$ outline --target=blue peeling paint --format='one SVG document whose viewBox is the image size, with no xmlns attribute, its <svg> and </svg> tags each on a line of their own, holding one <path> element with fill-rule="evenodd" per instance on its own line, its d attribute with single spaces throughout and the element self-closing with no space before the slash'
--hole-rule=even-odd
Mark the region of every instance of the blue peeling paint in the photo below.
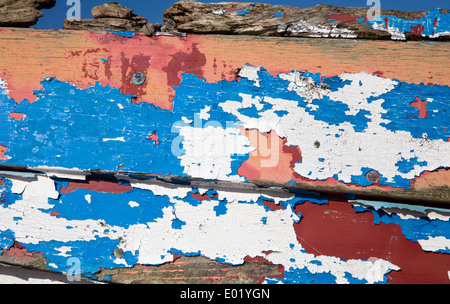
<svg viewBox="0 0 450 304">
<path fill-rule="evenodd" d="M 240 114 L 250 117 L 260 117 L 260 112 L 271 110 L 273 106 L 264 101 L 264 97 L 278 98 L 293 100 L 316 120 L 337 126 L 344 123 L 350 123 L 356 132 L 364 132 L 371 119 L 368 111 L 360 110 L 354 115 L 348 114 L 349 106 L 339 101 L 332 101 L 326 96 L 309 104 L 295 92 L 287 90 L 289 82 L 278 77 L 274 77 L 262 67 L 258 73 L 260 87 L 255 86 L 255 82 L 245 79 L 208 83 L 194 75 L 182 74 L 182 83 L 174 89 L 176 93 L 173 111 L 164 110 L 147 103 L 131 104 L 131 95 L 120 94 L 119 89 L 96 84 L 84 90 L 50 77 L 42 82 L 43 89 L 34 92 L 38 98 L 34 103 L 23 102 L 17 104 L 6 96 L 4 88 L 0 88 L 0 106 L 5 110 L 0 113 L 1 124 L 0 143 L 8 147 L 6 154 L 12 158 L 0 163 L 28 166 L 37 166 L 41 165 L 83 169 L 136 172 L 147 172 L 187 177 L 179 158 L 172 153 L 172 143 L 179 143 L 180 153 L 184 153 L 179 127 L 190 126 L 199 129 L 209 122 L 199 121 L 198 114 L 206 105 L 211 107 L 209 120 L 218 123 L 222 128 L 231 127 L 236 128 L 242 124 L 233 114 L 223 112 L 219 104 L 227 100 L 242 101 L 241 93 L 261 97 L 262 111 L 252 107 L 239 109 Z M 446 127 L 449 120 L 450 86 L 410 84 L 399 82 L 394 89 L 386 94 L 368 99 L 369 103 L 380 98 L 384 99 L 382 118 L 386 120 L 381 125 L 391 131 L 407 131 L 415 138 L 422 139 L 425 133 L 427 139 L 447 141 L 450 136 L 450 129 Z M 313 79 L 316 83 L 328 85 L 332 92 L 348 85 L 350 81 L 342 81 L 338 76 L 324 77 L 318 73 L 306 73 L 300 75 Z M 405 158 L 403 162 L 398 163 L 400 173 L 408 173 L 416 167 L 425 166 L 425 161 Z M 384 176 L 380 176 L 379 183 L 408 189 L 410 181 L 399 176 L 388 182 Z M 230 175 L 236 175 L 239 167 L 249 158 L 248 154 L 232 156 Z M 427 118 L 418 118 L 419 110 L 410 105 L 417 97 L 427 101 Z M 26 118 L 18 121 L 8 118 L 11 111 L 26 113 Z M 371 183 L 363 176 L 352 176 L 352 182 L 365 186 Z M 155 131 L 160 139 L 158 145 L 146 138 Z M 184 123 L 182 117 L 194 120 L 192 125 Z M 286 111 L 277 111 L 276 115 L 283 117 Z M 337 134 L 326 134 L 333 137 Z"/>
<path fill-rule="evenodd" d="M 279 283 L 286 284 L 336 284 L 336 277 L 328 272 L 316 273 L 312 273 L 306 268 L 291 268 L 284 271 L 284 278 L 273 278 L 267 277 L 264 281 L 264 283 L 271 284 L 281 284 Z"/>
<path fill-rule="evenodd" d="M 172 219 L 172 228 L 175 229 L 182 229 L 182 226 L 186 225 L 186 222 L 182 221 L 178 219 L 174 219 L 173 221 Z"/>
<path fill-rule="evenodd" d="M 445 221 L 437 219 L 430 220 L 425 214 L 426 209 L 437 209 L 423 206 L 414 206 L 396 205 L 391 203 L 357 200 L 356 202 L 367 204 L 369 207 L 358 206 L 354 206 L 355 212 L 371 212 L 375 218 L 373 220 L 375 224 L 385 223 L 383 224 L 395 224 L 400 226 L 403 234 L 406 239 L 416 242 L 419 240 L 425 240 L 431 237 L 444 237 L 450 240 L 450 221 Z M 424 212 L 424 215 L 418 218 L 414 218 L 403 219 L 396 213 L 389 214 L 382 210 L 383 206 L 385 208 L 398 208 L 416 210 L 420 212 Z M 450 253 L 450 248 L 439 250 L 436 252 Z M 443 212 L 448 213 L 448 210 L 442 209 Z"/>
<path fill-rule="evenodd" d="M 0 187 L 0 207 L 2 207 L 3 208 L 7 208 L 11 205 L 15 203 L 16 201 L 21 199 L 21 195 L 19 194 L 15 194 L 11 192 L 12 182 L 12 181 L 6 178 L 0 178 L 4 183 L 4 185 Z M 0 208 L 0 213 L 2 209 Z"/>
<path fill-rule="evenodd" d="M 353 277 L 350 273 L 346 272 L 344 276 L 345 278 L 349 283 L 350 284 L 367 284 L 367 280 L 365 279 L 360 279 Z M 385 276 L 386 280 L 388 279 Z"/>
<path fill-rule="evenodd" d="M 107 225 L 119 226 L 127 228 L 131 224 L 145 224 L 155 221 L 163 216 L 162 208 L 174 205 L 170 201 L 168 196 L 156 196 L 150 191 L 137 188 L 134 188 L 129 191 L 122 193 L 106 193 L 83 189 L 78 189 L 69 193 L 61 193 L 59 200 L 52 200 L 56 203 L 53 208 L 49 210 L 40 210 L 43 212 L 49 213 L 53 211 L 58 211 L 59 215 L 57 217 L 69 220 L 83 220 L 88 219 L 104 221 Z M 131 201 L 139 202 L 139 208 L 134 208 L 129 205 Z M 89 195 L 91 203 L 87 202 L 86 195 Z M 50 199 L 48 203 L 53 203 Z"/>
<path fill-rule="evenodd" d="M 377 20 L 369 20 L 362 18 L 358 19 L 358 22 L 362 23 L 364 21 L 370 24 L 372 28 L 377 28 L 381 26 L 385 27 L 385 21 L 387 17 L 388 23 L 388 28 L 392 28 L 397 30 L 402 33 L 411 33 L 415 27 L 419 26 L 423 26 L 422 36 L 427 36 L 429 37 L 435 34 L 447 32 L 450 32 L 450 14 L 442 14 L 439 9 L 433 9 L 428 12 L 427 15 L 421 18 L 412 20 L 406 19 L 391 15 L 383 15 Z"/>
<path fill-rule="evenodd" d="M 108 30 L 105 32 L 108 32 L 116 34 L 123 37 L 126 37 L 130 38 L 134 36 L 137 32 L 131 31 L 112 31 Z"/>
<path fill-rule="evenodd" d="M 114 253 L 114 249 L 118 247 L 120 241 L 104 237 L 104 238 L 97 237 L 93 240 L 73 241 L 66 242 L 52 241 L 36 244 L 26 244 L 27 251 L 38 251 L 43 252 L 44 255 L 49 261 L 46 266 L 53 271 L 72 274 L 74 270 L 83 275 L 92 275 L 100 270 L 99 268 L 120 268 L 126 265 L 114 263 L 116 259 L 113 254 Z M 57 250 L 62 247 L 69 247 L 71 248 L 67 256 L 62 255 L 60 250 Z M 126 261 L 132 265 L 136 264 L 138 259 L 134 258 Z M 80 266 L 80 269 L 73 268 L 74 262 Z M 91 250 L 95 247 L 95 251 Z"/>
<path fill-rule="evenodd" d="M 240 15 L 245 15 L 247 13 L 252 13 L 250 12 L 252 11 L 243 9 L 241 10 L 237 10 L 235 9 L 236 12 Z"/>
<path fill-rule="evenodd" d="M 369 186 L 373 184 L 374 183 L 367 179 L 367 173 L 374 170 L 370 168 L 362 167 L 361 170 L 362 174 L 357 176 L 352 176 L 351 183 L 358 184 L 362 186 Z"/>
<path fill-rule="evenodd" d="M 283 17 L 284 15 L 284 13 L 275 12 L 274 14 L 273 12 L 273 16 L 277 18 Z"/>
<path fill-rule="evenodd" d="M 402 173 L 407 173 L 414 170 L 416 165 L 420 167 L 421 166 L 426 166 L 427 164 L 427 162 L 425 161 L 419 162 L 417 158 L 418 157 L 414 158 L 406 159 L 403 158 L 396 163 L 397 168 L 398 166 L 398 171 Z"/>
<path fill-rule="evenodd" d="M 226 214 L 227 210 L 227 200 L 221 200 L 218 205 L 213 208 L 216 213 L 216 216 L 218 216 Z"/>
<path fill-rule="evenodd" d="M 167 252 L 173 255 L 191 256 L 197 256 L 201 255 L 201 252 L 199 251 L 185 252 L 175 248 L 172 248 Z"/>
<path fill-rule="evenodd" d="M 0 251 L 8 249 L 9 247 L 13 245 L 14 241 L 15 235 L 13 231 L 9 229 L 8 229 L 4 231 L 0 231 Z"/>
</svg>

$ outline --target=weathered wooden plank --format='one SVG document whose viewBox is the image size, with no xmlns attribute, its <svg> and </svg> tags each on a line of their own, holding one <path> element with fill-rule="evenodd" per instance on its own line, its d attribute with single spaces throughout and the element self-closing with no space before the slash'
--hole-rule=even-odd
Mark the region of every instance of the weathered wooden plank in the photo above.
<svg viewBox="0 0 450 304">
<path fill-rule="evenodd" d="M 190 185 L 178 186 L 168 183 L 135 179 L 98 179 L 76 180 L 35 176 L 21 177 L 2 172 L 0 226 L 1 262 L 57 272 L 77 277 L 106 282 L 125 283 L 376 283 L 449 283 L 449 209 L 363 200 L 341 200 L 306 192 L 286 192 L 279 189 L 263 189 L 255 191 L 203 188 Z"/>
<path fill-rule="evenodd" d="M 321 4 L 308 8 L 260 3 L 226 2 L 218 3 L 203 3 L 196 1 L 180 1 L 164 11 L 164 19 L 174 21 L 178 30 L 184 32 L 202 34 L 226 34 L 276 36 L 344 38 L 410 40 L 434 39 L 441 40 L 448 40 L 450 36 L 450 16 L 447 9 L 438 9 L 427 11 L 400 11 L 377 8 L 375 2 L 373 7 L 339 7 Z"/>
<path fill-rule="evenodd" d="M 448 181 L 448 84 L 449 66 L 444 64 L 449 54 L 449 44 L 412 42 L 405 44 L 391 42 L 218 36 L 148 37 L 139 32 L 127 38 L 113 33 L 3 29 L 0 33 L 4 42 L 1 46 L 0 73 L 3 83 L 4 131 L 0 143 L 3 147 L 1 164 L 29 167 L 41 166 L 156 174 L 209 180 L 250 181 L 260 185 L 272 185 L 341 193 L 353 192 L 363 195 L 447 202 L 449 198 Z M 143 72 L 147 80 L 141 85 L 132 84 L 131 77 L 137 71 Z M 230 141 L 228 152 L 219 145 L 226 140 Z"/>
<path fill-rule="evenodd" d="M 119 33 L 103 32 L 26 30 L 5 28 L 0 30 L 0 120 L 0 166 L 0 236 L 1 262 L 68 274 L 99 281 L 123 283 L 165 282 L 212 283 L 448 283 L 450 266 L 449 249 L 448 173 L 449 155 L 448 106 L 450 66 L 446 65 L 450 43 L 434 43 L 232 36 L 147 37 L 141 33 Z"/>
</svg>

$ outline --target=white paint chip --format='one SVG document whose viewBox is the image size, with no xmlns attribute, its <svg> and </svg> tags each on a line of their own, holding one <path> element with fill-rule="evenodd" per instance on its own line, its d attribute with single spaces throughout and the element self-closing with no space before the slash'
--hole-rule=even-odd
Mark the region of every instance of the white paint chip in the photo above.
<svg viewBox="0 0 450 304">
<path fill-rule="evenodd" d="M 129 204 L 129 206 L 133 208 L 141 206 L 138 204 L 140 203 L 138 203 L 134 201 L 130 201 Z"/>
<path fill-rule="evenodd" d="M 118 137 L 114 138 L 103 138 L 103 142 L 112 141 L 120 141 L 125 142 L 125 141 L 124 137 Z"/>
</svg>

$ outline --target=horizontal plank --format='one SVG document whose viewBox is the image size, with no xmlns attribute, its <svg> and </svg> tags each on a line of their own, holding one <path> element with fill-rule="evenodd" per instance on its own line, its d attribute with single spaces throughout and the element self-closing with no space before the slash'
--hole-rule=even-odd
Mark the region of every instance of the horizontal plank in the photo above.
<svg viewBox="0 0 450 304">
<path fill-rule="evenodd" d="M 449 202 L 449 149 L 448 108 L 450 67 L 444 64 L 450 53 L 449 42 L 439 43 L 280 38 L 274 37 L 229 36 L 147 37 L 140 32 L 126 38 L 116 33 L 54 30 L 32 30 L 4 28 L 0 32 L 2 57 L 0 61 L 0 101 L 3 109 L 0 160 L 1 165 L 29 168 L 46 167 L 74 170 L 148 174 L 209 181 L 250 182 L 259 186 L 275 186 L 341 193 L 355 193 L 374 197 L 424 201 Z M 134 84 L 131 79 L 136 72 L 142 72 L 146 80 L 141 84 Z"/>
<path fill-rule="evenodd" d="M 0 262 L 64 274 L 71 280 L 89 280 L 118 283 L 290 283 L 448 283 L 450 224 L 450 211 L 439 207 L 402 204 L 390 202 L 338 198 L 304 191 L 289 192 L 282 189 L 230 189 L 226 187 L 198 185 L 178 185 L 168 182 L 126 177 L 87 176 L 85 180 L 36 175 L 20 176 L 11 172 L 1 172 L 0 177 Z"/>
<path fill-rule="evenodd" d="M 422 40 L 450 40 L 450 17 L 448 9 L 437 9 L 426 11 L 404 11 L 383 9 L 373 1 L 372 6 L 362 7 L 345 7 L 319 4 L 313 7 L 296 7 L 284 5 L 273 5 L 265 3 L 226 2 L 216 3 L 203 3 L 196 1 L 179 1 L 164 11 L 164 20 L 176 24 L 178 31 L 201 34 L 221 34 L 274 36 L 327 38 L 362 39 Z"/>
</svg>

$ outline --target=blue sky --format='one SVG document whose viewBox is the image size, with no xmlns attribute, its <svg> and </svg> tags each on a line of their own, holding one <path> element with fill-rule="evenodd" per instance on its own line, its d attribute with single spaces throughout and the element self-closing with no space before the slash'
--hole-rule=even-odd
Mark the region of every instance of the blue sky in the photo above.
<svg viewBox="0 0 450 304">
<path fill-rule="evenodd" d="M 162 23 L 162 19 L 163 11 L 177 1 L 175 0 L 164 0 L 160 1 L 148 0 L 114 0 L 117 2 L 129 8 L 134 9 L 134 13 L 146 17 L 148 21 L 154 23 L 158 22 Z M 381 0 L 381 8 L 411 11 L 418 11 L 439 8 L 450 8 L 449 0 L 430 0 L 424 1 L 420 0 Z M 307 7 L 314 6 L 318 4 L 328 4 L 336 6 L 368 7 L 373 5 L 366 5 L 368 0 L 262 0 L 260 1 L 239 1 L 242 2 L 260 2 L 273 4 L 297 6 L 302 7 Z M 71 5 L 67 5 L 68 0 L 57 0 L 55 6 L 50 9 L 43 9 L 44 17 L 40 18 L 34 28 L 62 28 L 66 14 Z M 108 0 L 81 0 L 81 18 L 92 18 L 90 11 L 95 6 L 108 2 Z M 225 0 L 218 0 L 214 1 L 208 0 L 200 0 L 205 3 L 220 2 Z"/>
</svg>

